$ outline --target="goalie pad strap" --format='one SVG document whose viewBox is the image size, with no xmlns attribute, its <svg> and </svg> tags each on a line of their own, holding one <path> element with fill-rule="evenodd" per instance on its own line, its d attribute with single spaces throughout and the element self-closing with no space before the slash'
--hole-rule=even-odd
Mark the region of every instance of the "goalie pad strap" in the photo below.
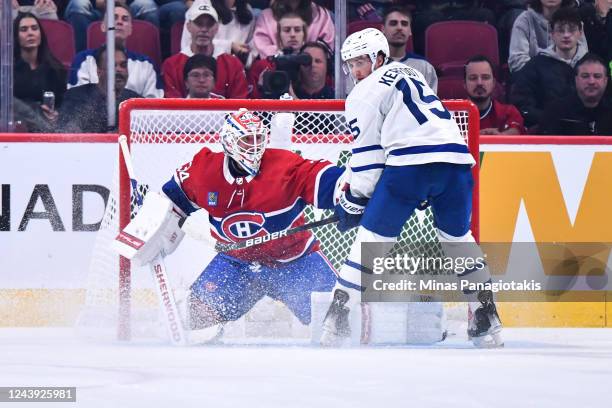
<svg viewBox="0 0 612 408">
<path fill-rule="evenodd" d="M 145 242 L 132 235 L 131 235 L 124 231 L 121 231 L 119 235 L 118 235 L 116 239 L 122 243 L 127 245 L 137 250 L 141 248 L 145 243 Z"/>
</svg>

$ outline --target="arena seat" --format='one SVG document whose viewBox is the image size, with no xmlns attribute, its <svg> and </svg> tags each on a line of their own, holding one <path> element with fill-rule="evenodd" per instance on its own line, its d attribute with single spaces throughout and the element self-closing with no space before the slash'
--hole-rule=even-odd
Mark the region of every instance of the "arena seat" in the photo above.
<svg viewBox="0 0 612 408">
<path fill-rule="evenodd" d="M 485 23 L 470 21 L 446 21 L 430 24 L 425 33 L 425 57 L 436 69 L 439 76 L 449 76 L 462 77 L 464 64 L 471 57 L 479 54 L 488 57 L 494 65 L 494 69 L 497 74 L 499 67 L 499 52 L 497 31 L 494 26 Z"/>
<path fill-rule="evenodd" d="M 184 21 L 176 21 L 172 26 L 170 32 L 170 55 L 178 54 L 181 50 L 181 41 L 182 33 L 184 25 Z"/>
<path fill-rule="evenodd" d="M 66 69 L 69 69 L 75 54 L 75 48 L 73 28 L 69 23 L 60 20 L 40 19 L 42 27 L 47 37 L 48 45 L 52 54 L 59 60 Z"/>
<path fill-rule="evenodd" d="M 133 29 L 131 36 L 128 37 L 126 46 L 128 50 L 148 56 L 158 68 L 161 66 L 161 56 L 160 37 L 158 28 L 154 25 L 146 21 L 140 20 L 132 20 Z M 96 48 L 106 43 L 106 34 L 100 30 L 101 21 L 97 21 L 90 24 L 87 31 L 87 48 Z"/>
</svg>

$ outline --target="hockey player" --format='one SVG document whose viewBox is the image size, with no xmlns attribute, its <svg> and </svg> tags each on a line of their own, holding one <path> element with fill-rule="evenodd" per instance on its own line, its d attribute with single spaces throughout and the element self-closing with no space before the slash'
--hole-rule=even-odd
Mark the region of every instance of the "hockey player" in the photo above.
<svg viewBox="0 0 612 408">
<path fill-rule="evenodd" d="M 340 218 L 338 229 L 345 230 L 359 226 L 356 238 L 347 260 L 340 270 L 331 305 L 325 317 L 321 342 L 325 345 L 337 345 L 350 334 L 348 314 L 351 309 L 358 310 L 361 293 L 366 289 L 361 286 L 361 242 L 393 243 L 398 237 L 405 222 L 424 201 L 431 205 L 438 237 L 446 256 L 454 257 L 469 256 L 483 256 L 470 231 L 470 225 L 473 181 L 470 168 L 475 163 L 454 119 L 430 88 L 421 73 L 403 64 L 389 60 L 389 46 L 383 33 L 372 27 L 348 36 L 341 49 L 345 73 L 350 74 L 356 85 L 346 100 L 346 119 L 355 140 L 349 165 L 351 172 L 348 185 L 334 211 Z M 491 291 L 466 292 L 471 312 L 468 325 L 468 334 L 477 346 L 501 346 L 501 327 Z M 462 273 L 461 278 L 476 283 L 490 282 L 489 269 L 485 266 Z"/>
<path fill-rule="evenodd" d="M 163 185 L 161 198 L 171 200 L 175 214 L 165 214 L 168 227 L 161 226 L 132 259 L 145 264 L 162 250 L 167 254 L 176 248 L 177 221 L 179 217 L 187 217 L 183 229 L 198 239 L 211 239 L 223 243 L 233 243 L 284 230 L 304 224 L 304 209 L 308 203 L 318 208 L 330 209 L 334 207 L 334 189 L 343 170 L 324 160 L 307 160 L 287 150 L 267 148 L 268 131 L 259 117 L 245 108 L 227 116 L 219 135 L 224 152 L 216 153 L 204 146 L 191 161 L 179 168 L 171 179 Z M 237 320 L 252 308 L 256 302 L 266 295 L 285 304 L 303 324 L 310 324 L 311 292 L 330 292 L 336 281 L 336 274 L 329 262 L 319 249 L 319 244 L 312 232 L 307 230 L 253 247 L 217 254 L 191 286 L 188 301 L 188 329 L 195 330 L 220 326 L 225 322 Z"/>
</svg>

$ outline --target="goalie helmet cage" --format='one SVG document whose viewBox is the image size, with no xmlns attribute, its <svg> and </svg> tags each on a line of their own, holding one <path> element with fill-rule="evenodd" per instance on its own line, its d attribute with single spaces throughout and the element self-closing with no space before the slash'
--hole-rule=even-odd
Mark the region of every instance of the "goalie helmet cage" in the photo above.
<svg viewBox="0 0 612 408">
<path fill-rule="evenodd" d="M 269 100 L 147 99 L 133 99 L 121 104 L 119 114 L 119 132 L 128 137 L 137 178 L 142 187 L 157 189 L 171 176 L 172 172 L 166 173 L 167 179 L 147 180 L 148 174 L 159 160 L 160 149 L 146 149 L 152 145 L 162 145 L 164 161 L 171 166 L 177 167 L 187 162 L 202 144 L 216 144 L 224 115 L 240 108 L 246 108 L 261 115 L 268 126 L 273 115 L 279 112 L 295 113 L 292 140 L 294 149 L 309 159 L 325 158 L 337 164 L 344 164 L 348 158 L 352 136 L 343 116 L 345 100 L 303 100 L 291 101 Z M 463 100 L 447 100 L 442 103 L 453 115 L 477 163 L 473 170 L 474 182 L 472 230 L 477 240 L 479 229 L 478 173 L 479 169 L 479 112 L 473 103 Z M 119 256 L 118 281 L 118 339 L 129 340 L 131 333 L 132 278 L 130 261 Z M 314 231 L 322 245 L 322 249 L 335 266 L 339 266 L 347 255 L 354 237 L 354 230 L 344 234 L 339 233 L 333 224 Z M 131 187 L 124 160 L 119 151 L 119 180 L 118 184 L 119 228 L 125 227 L 134 213 L 134 207 L 131 197 Z M 408 221 L 399 241 L 408 243 L 426 239 L 435 239 L 431 211 L 427 210 L 425 219 L 414 216 Z M 166 145 L 190 145 L 190 154 L 176 159 L 166 155 Z M 326 216 L 332 213 L 307 209 L 307 222 Z M 151 169 L 143 168 L 144 161 L 152 161 Z M 140 152 L 137 146 L 141 146 L 145 150 Z"/>
</svg>

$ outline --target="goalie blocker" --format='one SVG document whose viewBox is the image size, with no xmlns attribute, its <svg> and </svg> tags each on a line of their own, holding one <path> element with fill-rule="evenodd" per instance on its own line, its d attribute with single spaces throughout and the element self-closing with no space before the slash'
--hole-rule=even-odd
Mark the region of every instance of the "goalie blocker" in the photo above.
<svg viewBox="0 0 612 408">
<path fill-rule="evenodd" d="M 165 256 L 172 253 L 177 247 L 185 235 L 178 224 L 182 217 L 173 210 L 173 205 L 171 201 L 157 192 L 149 192 L 146 196 L 140 210 L 134 218 L 119 234 L 113 242 L 113 246 L 119 254 L 140 266 L 148 264 L 160 253 Z"/>
</svg>

